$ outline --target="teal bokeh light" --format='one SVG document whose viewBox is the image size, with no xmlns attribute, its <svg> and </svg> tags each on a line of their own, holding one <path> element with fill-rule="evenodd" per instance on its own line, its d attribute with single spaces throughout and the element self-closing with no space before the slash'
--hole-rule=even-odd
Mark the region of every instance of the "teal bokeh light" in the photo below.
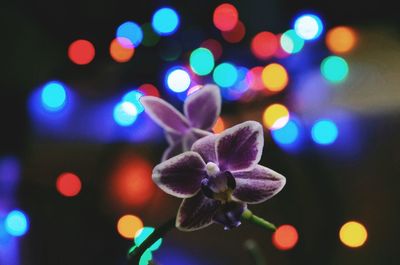
<svg viewBox="0 0 400 265">
<path fill-rule="evenodd" d="M 343 82 L 346 78 L 348 74 L 349 70 L 348 64 L 347 64 L 346 60 L 338 56 L 329 56 L 322 61 L 321 66 L 321 72 L 325 79 L 333 83 L 338 83 Z"/>
<path fill-rule="evenodd" d="M 214 66 L 214 59 L 213 55 L 210 50 L 209 50 L 205 48 L 198 48 L 191 53 L 190 58 L 190 66 L 194 73 L 198 75 L 203 76 L 208 74 L 213 70 Z"/>
<path fill-rule="evenodd" d="M 283 50 L 289 54 L 293 54 L 297 53 L 301 51 L 304 45 L 304 40 L 298 36 L 294 30 L 289 30 L 282 34 L 282 35 L 280 39 L 280 43 Z"/>
<path fill-rule="evenodd" d="M 236 82 L 238 77 L 238 72 L 235 66 L 229 63 L 221 63 L 214 69 L 213 76 L 214 82 L 220 86 L 225 88 L 233 86 Z"/>
</svg>

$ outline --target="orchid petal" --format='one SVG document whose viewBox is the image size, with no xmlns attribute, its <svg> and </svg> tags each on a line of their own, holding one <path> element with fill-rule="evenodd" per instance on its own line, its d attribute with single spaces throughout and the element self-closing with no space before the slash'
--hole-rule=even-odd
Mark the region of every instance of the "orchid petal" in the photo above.
<svg viewBox="0 0 400 265">
<path fill-rule="evenodd" d="M 153 171 L 152 177 L 154 182 L 164 191 L 169 194 L 181 198 L 187 198 L 196 194 L 199 190 L 201 186 L 201 181 L 204 177 L 206 173 L 205 170 L 205 164 L 200 155 L 194 152 L 189 151 L 169 159 L 156 166 Z"/>
<path fill-rule="evenodd" d="M 164 162 L 164 161 L 180 154 L 183 152 L 183 148 L 182 141 L 177 141 L 173 143 L 170 143 L 170 145 L 164 152 L 161 161 Z"/>
<path fill-rule="evenodd" d="M 256 165 L 253 169 L 246 171 L 241 171 L 233 172 L 236 182 L 236 187 L 233 192 L 233 197 L 237 200 L 249 203 L 260 203 L 272 197 L 280 191 L 281 191 L 284 186 L 286 182 L 285 177 L 278 173 L 266 167 L 260 165 Z"/>
<path fill-rule="evenodd" d="M 253 121 L 247 121 L 230 128 L 221 133 L 218 138 L 216 143 L 217 157 L 220 169 L 233 171 L 238 170 L 244 170 L 252 167 L 257 164 L 260 160 L 264 143 L 263 130 L 260 123 Z"/>
<path fill-rule="evenodd" d="M 208 162 L 212 162 L 216 163 L 217 159 L 216 158 L 216 153 L 215 144 L 217 139 L 216 135 L 212 134 L 212 135 L 207 136 L 200 139 L 195 142 L 192 146 L 191 150 L 200 154 L 200 155 L 206 163 Z"/>
<path fill-rule="evenodd" d="M 185 151 L 190 151 L 193 144 L 193 143 L 202 138 L 209 135 L 212 135 L 212 133 L 210 132 L 194 128 L 192 128 L 189 132 L 184 135 L 182 139 L 183 145 L 183 150 Z"/>
</svg>

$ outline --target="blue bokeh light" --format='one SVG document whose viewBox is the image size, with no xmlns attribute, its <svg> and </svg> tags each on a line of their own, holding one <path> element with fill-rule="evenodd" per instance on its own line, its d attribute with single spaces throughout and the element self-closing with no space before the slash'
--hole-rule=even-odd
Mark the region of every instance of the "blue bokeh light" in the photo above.
<svg viewBox="0 0 400 265">
<path fill-rule="evenodd" d="M 127 101 L 123 101 L 125 102 L 119 102 L 115 107 L 113 113 L 114 121 L 119 125 L 124 127 L 132 125 L 136 120 L 137 118 L 138 112 L 135 106 L 131 103 Z"/>
<path fill-rule="evenodd" d="M 312 40 L 316 39 L 320 36 L 322 32 L 324 27 L 322 22 L 320 18 L 317 16 L 313 14 L 305 14 L 300 16 L 295 20 L 294 25 L 294 29 L 297 35 L 303 39 L 306 40 Z"/>
<path fill-rule="evenodd" d="M 170 35 L 174 33 L 177 29 L 180 21 L 177 12 L 171 8 L 165 7 L 164 8 L 158 9 L 154 14 L 152 18 L 152 22 L 151 23 L 154 30 L 156 32 L 160 35 Z"/>
<path fill-rule="evenodd" d="M 134 22 L 128 21 L 120 25 L 117 30 L 116 37 L 119 38 L 124 38 L 129 39 L 134 46 L 134 47 L 138 47 L 142 41 L 143 39 L 143 32 L 140 26 Z"/>
<path fill-rule="evenodd" d="M 180 93 L 186 91 L 189 87 L 191 83 L 191 79 L 190 76 L 187 71 L 182 68 L 178 67 L 177 68 L 175 67 L 168 71 L 166 75 L 166 84 L 168 88 L 172 91 L 176 93 Z"/>
<path fill-rule="evenodd" d="M 136 90 L 132 90 L 124 95 L 122 99 L 122 101 L 126 101 L 132 103 L 135 107 L 137 111 L 138 114 L 142 113 L 144 110 L 144 108 L 140 101 L 140 99 L 143 95 L 144 94 Z"/>
<path fill-rule="evenodd" d="M 140 246 L 154 231 L 155 229 L 152 227 L 143 227 L 138 233 L 135 237 L 134 239 L 136 246 Z M 161 245 L 163 240 L 162 241 L 162 238 L 159 239 L 149 247 L 149 250 L 154 251 L 160 248 Z"/>
<path fill-rule="evenodd" d="M 318 121 L 312 126 L 311 133 L 312 138 L 315 143 L 322 145 L 327 145 L 331 144 L 335 142 L 339 134 L 339 131 L 336 125 L 333 121 L 327 119 L 323 119 Z"/>
<path fill-rule="evenodd" d="M 65 107 L 67 99 L 67 92 L 65 87 L 61 82 L 55 81 L 51 81 L 44 85 L 41 92 L 41 101 L 44 108 L 49 111 L 54 112 L 59 111 Z"/>
<path fill-rule="evenodd" d="M 299 128 L 297 124 L 293 121 L 289 120 L 287 124 L 283 127 L 279 129 L 271 131 L 272 135 L 272 137 L 277 144 L 282 145 L 291 145 L 295 143 L 299 136 Z"/>
<path fill-rule="evenodd" d="M 25 213 L 19 210 L 12 210 L 7 216 L 5 220 L 5 226 L 6 230 L 10 235 L 15 236 L 23 236 L 28 231 L 29 227 L 29 222 L 28 218 Z"/>
</svg>

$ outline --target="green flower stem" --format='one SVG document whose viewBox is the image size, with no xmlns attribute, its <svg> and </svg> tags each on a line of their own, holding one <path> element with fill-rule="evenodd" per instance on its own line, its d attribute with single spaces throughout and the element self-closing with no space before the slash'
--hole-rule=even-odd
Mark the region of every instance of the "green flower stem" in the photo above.
<svg viewBox="0 0 400 265">
<path fill-rule="evenodd" d="M 149 236 L 138 246 L 137 247 L 133 246 L 128 252 L 128 259 L 130 264 L 135 265 L 139 264 L 140 259 L 143 253 L 153 244 L 159 239 L 163 237 L 166 233 L 175 228 L 175 222 L 176 218 L 174 217 L 155 229 L 153 233 Z"/>
<path fill-rule="evenodd" d="M 253 214 L 250 210 L 246 209 L 243 213 L 241 217 L 242 220 L 248 221 L 252 223 L 260 226 L 274 231 L 276 230 L 276 226 L 273 224 L 269 222 L 264 219 L 257 216 Z"/>
<path fill-rule="evenodd" d="M 267 264 L 264 256 L 260 248 L 256 242 L 252 239 L 249 239 L 245 241 L 244 246 L 251 256 L 254 262 L 250 263 L 252 264 L 257 265 L 265 265 Z"/>
</svg>

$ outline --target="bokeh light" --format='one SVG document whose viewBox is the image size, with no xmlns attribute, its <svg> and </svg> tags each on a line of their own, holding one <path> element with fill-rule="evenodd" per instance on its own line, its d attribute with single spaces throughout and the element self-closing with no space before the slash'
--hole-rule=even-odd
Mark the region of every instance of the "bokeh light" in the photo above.
<svg viewBox="0 0 400 265">
<path fill-rule="evenodd" d="M 233 30 L 238 22 L 239 17 L 237 9 L 232 4 L 224 3 L 220 5 L 214 10 L 213 17 L 213 22 L 216 28 L 217 28 L 222 31 L 228 31 Z"/>
<path fill-rule="evenodd" d="M 246 76 L 246 80 L 250 89 L 257 91 L 260 91 L 265 89 L 264 82 L 263 84 L 262 77 L 262 73 L 264 68 L 260 66 L 257 66 L 252 68 L 247 72 Z"/>
<path fill-rule="evenodd" d="M 277 228 L 272 237 L 272 241 L 275 247 L 280 250 L 287 250 L 291 249 L 297 244 L 299 236 L 297 231 L 296 228 L 291 225 L 282 225 L 281 226 Z"/>
<path fill-rule="evenodd" d="M 262 80 L 264 85 L 269 91 L 276 92 L 283 90 L 287 85 L 288 83 L 288 74 L 286 70 L 282 65 L 275 63 L 271 63 L 264 68 L 262 72 Z"/>
<path fill-rule="evenodd" d="M 119 125 L 124 127 L 132 125 L 136 120 L 137 118 L 138 112 L 134 104 L 130 103 L 132 102 L 122 101 L 124 102 L 119 102 L 115 107 L 113 113 L 113 117 L 115 122 Z"/>
<path fill-rule="evenodd" d="M 143 95 L 144 94 L 137 90 L 132 90 L 124 95 L 122 99 L 123 102 L 129 102 L 133 104 L 135 107 L 138 115 L 144 111 L 144 108 L 140 101 L 140 99 Z"/>
<path fill-rule="evenodd" d="M 323 24 L 321 20 L 318 16 L 311 14 L 304 14 L 299 17 L 295 20 L 294 27 L 296 34 L 300 37 L 305 40 L 313 40 L 318 38 L 321 34 L 323 30 Z"/>
<path fill-rule="evenodd" d="M 357 37 L 356 33 L 352 28 L 345 26 L 339 26 L 329 30 L 327 33 L 325 41 L 328 48 L 331 52 L 337 54 L 341 54 L 349 52 L 354 48 L 357 42 Z"/>
<path fill-rule="evenodd" d="M 263 123 L 265 127 L 271 130 L 274 130 L 279 129 L 285 126 L 289 120 L 289 112 L 287 108 L 284 105 L 280 104 L 273 104 L 269 106 L 268 106 L 263 113 L 263 118 L 262 116 Z"/>
<path fill-rule="evenodd" d="M 145 227 L 137 231 L 136 235 L 134 240 L 136 245 L 139 246 L 153 233 L 155 229 L 152 227 Z M 160 247 L 162 243 L 162 238 L 161 238 L 158 240 L 149 247 L 150 250 L 153 251 L 157 250 Z"/>
<path fill-rule="evenodd" d="M 222 46 L 217 40 L 213 39 L 208 39 L 203 42 L 202 42 L 200 46 L 206 48 L 211 51 L 213 55 L 215 60 L 217 60 L 221 57 L 223 50 Z"/>
<path fill-rule="evenodd" d="M 47 110 L 53 112 L 58 111 L 64 108 L 67 100 L 67 94 L 65 86 L 61 82 L 55 81 L 51 81 L 44 85 L 41 92 L 41 99 L 43 107 Z"/>
<path fill-rule="evenodd" d="M 93 44 L 90 41 L 81 39 L 73 42 L 69 45 L 68 50 L 68 56 L 70 60 L 76 64 L 80 65 L 84 65 L 88 64 L 94 59 L 95 55 L 95 48 Z"/>
<path fill-rule="evenodd" d="M 360 247 L 364 245 L 367 239 L 368 235 L 368 233 L 364 225 L 358 222 L 354 221 L 349 221 L 342 226 L 339 232 L 339 237 L 342 243 L 347 246 L 353 248 L 355 248 Z"/>
<path fill-rule="evenodd" d="M 333 121 L 327 119 L 323 119 L 318 121 L 312 126 L 311 133 L 312 139 L 318 144 L 323 145 L 327 145 L 331 144 L 335 142 L 339 134 L 339 131 L 336 125 Z"/>
<path fill-rule="evenodd" d="M 164 7 L 164 8 L 159 9 L 153 14 L 152 21 L 152 26 L 155 32 L 156 32 L 160 35 L 170 35 L 174 33 L 178 28 L 180 22 L 179 17 L 177 13 L 174 9 L 168 7 Z"/>
<path fill-rule="evenodd" d="M 325 79 L 333 83 L 338 83 L 343 82 L 346 78 L 348 74 L 349 70 L 348 64 L 347 64 L 346 60 L 338 56 L 329 56 L 323 60 L 321 64 L 321 72 Z"/>
<path fill-rule="evenodd" d="M 238 75 L 237 70 L 235 66 L 229 63 L 222 63 L 215 67 L 213 74 L 213 78 L 215 83 L 224 88 L 227 87 L 234 85 L 238 77 Z"/>
<path fill-rule="evenodd" d="M 121 37 L 112 40 L 111 44 L 109 49 L 111 57 L 117 62 L 122 63 L 127 62 L 133 57 L 135 50 L 135 49 L 132 43 L 129 39 Z"/>
<path fill-rule="evenodd" d="M 125 215 L 119 218 L 117 225 L 117 230 L 120 235 L 125 238 L 129 239 L 133 239 L 138 231 L 143 228 L 143 224 L 142 220 L 138 217 L 134 215 Z"/>
<path fill-rule="evenodd" d="M 225 124 L 223 119 L 221 118 L 223 117 L 218 117 L 218 118 L 212 129 L 213 132 L 217 134 L 218 134 L 224 131 L 225 129 Z"/>
<path fill-rule="evenodd" d="M 246 32 L 246 29 L 244 25 L 241 21 L 238 21 L 238 22 L 234 28 L 232 30 L 228 31 L 223 31 L 221 32 L 222 36 L 225 40 L 226 41 L 230 43 L 237 43 L 241 41 L 244 37 Z"/>
<path fill-rule="evenodd" d="M 82 186 L 80 178 L 76 175 L 72 173 L 67 172 L 61 174 L 57 177 L 56 184 L 57 191 L 62 195 L 66 197 L 73 197 L 77 195 L 78 195 L 81 190 Z"/>
<path fill-rule="evenodd" d="M 174 39 L 165 39 L 160 42 L 159 47 L 160 48 L 158 48 L 160 56 L 163 60 L 168 62 L 177 60 L 181 55 L 183 50 L 182 43 Z"/>
<path fill-rule="evenodd" d="M 279 46 L 279 42 L 278 39 L 273 33 L 264 31 L 266 32 L 261 32 L 254 36 L 251 42 L 251 50 L 254 55 L 255 56 L 260 59 L 267 59 L 273 56 L 276 52 Z"/>
<path fill-rule="evenodd" d="M 117 39 L 121 38 L 125 38 L 130 40 L 134 47 L 138 47 L 142 41 L 143 39 L 143 33 L 141 27 L 136 23 L 131 21 L 127 21 L 120 25 L 117 29 L 116 37 Z M 120 44 L 124 45 L 124 42 Z"/>
<path fill-rule="evenodd" d="M 176 93 L 184 92 L 185 91 L 189 88 L 191 81 L 190 75 L 189 75 L 187 71 L 181 68 L 176 68 L 171 70 L 167 73 L 166 80 L 167 87 L 171 90 Z"/>
<path fill-rule="evenodd" d="M 156 45 L 159 41 L 160 40 L 160 36 L 154 31 L 152 26 L 151 23 L 146 23 L 142 25 L 143 36 L 142 45 L 146 47 L 152 47 Z"/>
<path fill-rule="evenodd" d="M 294 30 L 288 30 L 281 35 L 280 40 L 280 44 L 283 50 L 289 54 L 293 54 L 297 53 L 301 51 L 304 45 L 304 40 L 298 36 Z"/>
<path fill-rule="evenodd" d="M 7 233 L 8 233 L 13 236 L 22 236 L 26 234 L 29 228 L 29 221 L 27 215 L 23 212 L 19 210 L 14 210 L 10 212 L 7 215 L 4 223 Z"/>
<path fill-rule="evenodd" d="M 299 127 L 294 121 L 290 120 L 286 123 L 286 125 L 279 129 L 273 130 L 271 131 L 272 135 L 273 140 L 276 142 L 280 145 L 290 145 L 295 143 L 299 136 Z"/>
<path fill-rule="evenodd" d="M 212 53 L 210 50 L 201 47 L 201 48 L 196 49 L 191 53 L 190 58 L 189 60 L 192 71 L 198 75 L 203 76 L 208 74 L 213 70 L 214 66 L 214 58 Z"/>
<path fill-rule="evenodd" d="M 147 96 L 151 96 L 160 97 L 160 94 L 158 90 L 154 85 L 146 83 L 140 86 L 139 85 L 138 91 L 139 91 L 143 94 Z"/>
</svg>

